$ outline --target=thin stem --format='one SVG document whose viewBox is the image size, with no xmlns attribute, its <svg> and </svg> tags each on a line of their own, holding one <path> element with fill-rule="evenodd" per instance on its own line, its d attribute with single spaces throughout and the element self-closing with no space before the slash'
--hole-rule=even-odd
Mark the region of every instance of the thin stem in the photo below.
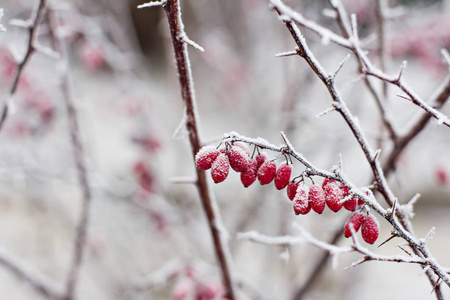
<svg viewBox="0 0 450 300">
<path fill-rule="evenodd" d="M 63 292 L 61 287 L 50 278 L 32 268 L 27 264 L 26 264 L 14 255 L 2 248 L 0 248 L 0 264 L 1 264 L 20 279 L 26 282 L 36 291 L 40 294 L 48 299 L 63 299 Z"/>
<path fill-rule="evenodd" d="M 36 44 L 38 29 L 38 25 L 45 11 L 46 7 L 46 0 L 39 0 L 37 7 L 29 21 L 28 32 L 29 30 L 29 35 L 28 42 L 25 54 L 23 58 L 17 65 L 16 73 L 11 86 L 8 97 L 2 105 L 0 116 L 0 132 L 9 114 L 9 106 L 11 105 L 12 97 L 16 92 L 23 70 L 29 61 L 32 55 L 36 49 Z"/>
<path fill-rule="evenodd" d="M 51 30 L 52 40 L 56 49 L 61 55 L 60 63 L 62 71 L 61 78 L 62 99 L 66 109 L 68 123 L 72 146 L 73 155 L 77 172 L 79 184 L 81 188 L 83 198 L 81 211 L 76 228 L 72 258 L 71 264 L 69 268 L 68 277 L 66 283 L 66 291 L 65 300 L 71 300 L 75 298 L 76 289 L 79 279 L 79 275 L 84 255 L 84 251 L 87 238 L 87 233 L 90 221 L 89 215 L 92 199 L 92 195 L 89 182 L 89 178 L 84 158 L 84 151 L 79 130 L 78 115 L 72 95 L 71 90 L 69 68 L 67 57 L 67 51 L 63 40 L 55 34 L 56 18 L 53 10 L 49 10 L 49 23 Z"/>
<path fill-rule="evenodd" d="M 179 0 L 168 0 L 162 4 L 167 15 L 174 52 L 176 60 L 183 101 L 185 105 L 186 119 L 186 127 L 188 132 L 193 158 L 200 149 L 201 144 L 197 122 L 195 97 L 193 83 L 186 42 L 184 38 L 186 35 L 184 31 L 184 26 L 182 22 L 179 4 Z M 196 169 L 197 175 L 197 186 L 204 211 L 208 220 L 208 224 L 210 229 L 217 258 L 221 268 L 224 285 L 226 287 L 228 300 L 235 300 L 234 281 L 231 274 L 230 266 L 229 251 L 223 239 L 220 219 L 215 202 L 211 195 L 205 173 L 206 172 Z"/>
</svg>

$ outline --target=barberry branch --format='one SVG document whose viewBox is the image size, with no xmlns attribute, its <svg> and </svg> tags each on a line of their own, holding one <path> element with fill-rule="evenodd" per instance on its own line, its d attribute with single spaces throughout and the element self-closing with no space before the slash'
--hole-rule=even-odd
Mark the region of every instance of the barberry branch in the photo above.
<svg viewBox="0 0 450 300">
<path fill-rule="evenodd" d="M 443 124 L 450 127 L 450 120 L 442 113 L 428 104 L 417 94 L 411 89 L 403 79 L 397 75 L 389 75 L 374 66 L 361 47 L 359 41 L 352 35 L 347 40 L 314 22 L 307 19 L 298 12 L 294 11 L 279 0 L 268 0 L 269 2 L 280 15 L 283 22 L 287 23 L 292 22 L 309 29 L 314 32 L 322 38 L 333 42 L 341 46 L 350 50 L 355 53 L 364 65 L 363 74 L 374 77 L 398 87 L 407 95 L 409 101 L 410 101 L 422 109 L 436 119 L 439 124 Z M 337 0 L 333 2 L 339 3 Z M 323 78 L 319 77 L 323 82 Z"/>
<path fill-rule="evenodd" d="M 20 279 L 26 282 L 35 290 L 40 294 L 48 299 L 63 299 L 63 295 L 64 295 L 62 287 L 60 286 L 53 280 L 24 262 L 22 260 L 12 253 L 3 248 L 0 248 L 0 264 L 5 268 L 15 275 Z"/>
<path fill-rule="evenodd" d="M 187 129 L 192 152 L 193 158 L 200 149 L 201 145 L 196 108 L 196 104 L 195 95 L 191 70 L 187 48 L 186 35 L 184 31 L 184 25 L 181 18 L 181 14 L 178 0 L 168 0 L 159 2 L 165 10 L 169 25 L 171 38 L 174 50 L 182 96 L 184 102 L 186 118 L 185 124 Z M 217 206 L 211 194 L 205 172 L 197 169 L 197 179 L 196 183 L 204 211 L 206 215 L 213 241 L 215 252 L 221 268 L 223 281 L 227 291 L 227 297 L 231 300 L 235 299 L 234 287 L 235 283 L 231 273 L 231 269 L 229 253 L 224 237 L 223 228 L 217 208 Z"/>
<path fill-rule="evenodd" d="M 26 51 L 24 56 L 20 62 L 18 62 L 15 75 L 11 86 L 7 98 L 2 104 L 0 116 L 0 132 L 3 127 L 4 123 L 8 116 L 13 97 L 16 92 L 23 70 L 29 61 L 34 52 L 37 50 L 37 37 L 39 25 L 46 8 L 46 0 L 39 0 L 38 4 L 36 8 L 33 12 L 29 20 L 25 22 L 27 24 L 28 32 L 28 41 Z"/>
<path fill-rule="evenodd" d="M 82 191 L 83 198 L 80 216 L 76 228 L 72 258 L 66 283 L 65 300 L 70 300 L 74 299 L 84 255 L 87 237 L 87 233 L 90 222 L 90 210 L 92 199 L 92 194 L 84 156 L 84 150 L 79 130 L 78 114 L 72 94 L 71 89 L 69 66 L 66 47 L 64 42 L 56 33 L 55 29 L 57 25 L 57 18 L 54 11 L 50 8 L 49 13 L 49 26 L 51 30 L 52 41 L 56 49 L 60 54 L 61 85 L 62 99 L 66 110 L 72 146 L 73 155 L 78 177 L 79 184 Z"/>
</svg>

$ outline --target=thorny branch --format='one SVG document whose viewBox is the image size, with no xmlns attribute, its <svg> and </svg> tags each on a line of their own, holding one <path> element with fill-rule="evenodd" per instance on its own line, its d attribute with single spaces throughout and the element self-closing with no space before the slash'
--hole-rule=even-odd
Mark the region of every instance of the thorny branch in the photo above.
<svg viewBox="0 0 450 300">
<path fill-rule="evenodd" d="M 184 25 L 181 18 L 179 0 L 166 0 L 159 2 L 155 2 L 139 7 L 156 6 L 162 6 L 166 12 L 177 66 L 179 80 L 181 88 L 182 96 L 185 106 L 186 119 L 185 124 L 188 132 L 193 158 L 201 147 L 200 135 L 197 122 L 198 118 L 196 114 L 196 103 L 192 76 L 187 48 L 187 44 L 191 45 L 200 50 L 204 49 L 189 39 L 184 31 Z M 204 211 L 208 220 L 208 224 L 210 229 L 217 258 L 221 268 L 223 281 L 227 292 L 227 298 L 231 300 L 235 300 L 235 283 L 231 273 L 231 268 L 229 255 L 227 246 L 224 240 L 224 234 L 222 225 L 216 204 L 210 192 L 205 172 L 197 169 L 196 171 L 197 179 L 196 183 Z"/>
<path fill-rule="evenodd" d="M 16 92 L 23 70 L 26 65 L 37 48 L 37 43 L 38 25 L 45 11 L 46 7 L 46 0 L 39 0 L 38 5 L 36 9 L 28 21 L 28 27 L 29 35 L 28 42 L 25 54 L 21 61 L 17 65 L 16 73 L 8 95 L 6 100 L 2 104 L 0 116 L 0 132 L 3 127 L 5 121 L 9 113 L 10 109 L 11 102 L 13 101 L 13 97 Z"/>
<path fill-rule="evenodd" d="M 412 90 L 402 78 L 401 73 L 396 75 L 388 75 L 373 65 L 360 45 L 357 37 L 353 35 L 346 39 L 338 35 L 314 22 L 307 19 L 304 16 L 288 7 L 281 0 L 268 0 L 271 5 L 275 8 L 285 23 L 288 22 L 294 23 L 309 29 L 317 34 L 323 39 L 330 41 L 350 50 L 355 53 L 364 65 L 363 74 L 374 77 L 398 87 L 408 96 L 405 98 L 421 108 L 426 112 L 436 119 L 439 123 L 450 127 L 450 121 L 447 116 L 446 116 L 428 104 L 417 94 Z"/>
<path fill-rule="evenodd" d="M 379 152 L 373 153 L 357 122 L 345 105 L 335 87 L 334 82 L 327 74 L 309 50 L 305 41 L 299 29 L 294 23 L 298 23 L 303 26 L 308 23 L 308 28 L 314 27 L 313 31 L 318 32 L 317 27 L 321 27 L 314 23 L 312 26 L 310 22 L 304 22 L 303 17 L 296 19 L 299 15 L 288 8 L 279 0 L 269 0 L 273 7 L 281 17 L 291 34 L 297 44 L 299 56 L 305 59 L 311 68 L 326 86 L 334 102 L 333 105 L 345 120 L 349 126 L 360 145 L 372 169 L 375 178 L 376 188 L 383 196 L 388 204 L 392 206 L 396 200 L 387 183 L 378 159 Z M 412 226 L 407 215 L 401 207 L 395 211 L 395 214 L 380 214 L 388 220 L 401 237 L 408 241 L 416 254 L 432 260 L 432 257 L 427 248 L 416 239 L 413 235 Z M 367 58 L 359 46 L 356 31 L 356 21 L 354 18 L 352 24 L 354 35 L 348 40 L 352 45 L 351 49 L 356 52 L 363 62 L 365 67 L 369 70 L 374 70 L 380 79 L 384 80 L 389 77 L 374 67 Z M 432 269 L 447 285 L 450 285 L 449 277 L 438 264 L 434 265 L 434 259 Z M 406 93 L 415 99 L 414 102 L 418 99 L 415 94 L 401 83 L 401 74 L 394 80 L 386 80 L 397 85 Z M 434 282 L 434 277 L 428 268 L 426 272 L 431 282 Z M 448 119 L 439 112 L 439 116 L 438 120 L 441 122 L 443 118 Z M 436 117 L 436 110 L 433 108 L 432 116 Z M 430 109 L 424 109 L 429 113 Z M 373 207 L 378 213 L 381 212 Z M 338 41 L 337 37 L 332 39 Z M 424 103 L 420 99 L 419 103 Z M 423 108 L 422 104 L 418 106 Z"/>
<path fill-rule="evenodd" d="M 408 208 L 404 205 L 396 205 L 395 211 L 391 209 L 385 209 L 380 205 L 371 192 L 367 189 L 359 189 L 348 180 L 343 172 L 337 167 L 333 167 L 331 171 L 322 170 L 317 168 L 304 157 L 301 153 L 297 152 L 284 134 L 282 134 L 287 146 L 276 146 L 260 138 L 251 138 L 240 135 L 235 132 L 231 132 L 224 135 L 224 141 L 230 142 L 237 141 L 243 142 L 265 149 L 289 155 L 301 163 L 307 168 L 301 174 L 305 176 L 318 176 L 336 180 L 340 182 L 348 188 L 349 188 L 350 194 L 359 199 L 363 200 L 366 205 L 375 211 L 393 226 L 397 236 L 403 238 L 415 251 L 417 256 L 424 260 L 433 271 L 440 278 L 450 287 L 450 278 L 445 269 L 436 262 L 428 249 L 426 243 L 413 235 L 407 214 Z M 403 223 L 409 226 L 405 228 Z"/>
</svg>

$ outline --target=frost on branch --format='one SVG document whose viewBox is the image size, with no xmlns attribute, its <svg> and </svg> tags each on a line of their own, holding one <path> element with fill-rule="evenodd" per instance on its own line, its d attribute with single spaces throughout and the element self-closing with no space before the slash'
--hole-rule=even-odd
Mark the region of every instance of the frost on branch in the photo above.
<svg viewBox="0 0 450 300">
<path fill-rule="evenodd" d="M 0 8 L 0 22 L 2 18 L 4 14 L 4 12 L 2 8 Z M 5 31 L 6 31 L 6 28 L 0 23 L 0 32 Z"/>
</svg>

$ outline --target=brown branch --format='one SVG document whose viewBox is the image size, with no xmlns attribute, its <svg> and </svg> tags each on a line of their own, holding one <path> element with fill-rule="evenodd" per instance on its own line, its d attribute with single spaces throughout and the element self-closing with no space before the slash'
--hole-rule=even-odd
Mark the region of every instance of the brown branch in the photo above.
<svg viewBox="0 0 450 300">
<path fill-rule="evenodd" d="M 9 108 L 12 98 L 16 91 L 19 83 L 20 78 L 26 65 L 35 51 L 36 49 L 36 44 L 38 29 L 38 25 L 45 11 L 46 7 L 46 0 L 39 0 L 38 5 L 29 20 L 29 24 L 28 28 L 29 34 L 28 42 L 26 52 L 23 58 L 17 65 L 16 73 L 12 84 L 9 93 L 8 97 L 2 105 L 0 116 L 0 132 L 9 114 Z"/>
<path fill-rule="evenodd" d="M 0 247 L 0 263 L 5 268 L 15 275 L 20 279 L 26 282 L 36 291 L 40 294 L 48 299 L 63 299 L 63 292 L 61 287 L 50 278 L 41 273 L 22 261 L 11 253 Z"/>
<path fill-rule="evenodd" d="M 398 140 L 396 145 L 392 151 L 389 155 L 386 161 L 383 166 L 384 171 L 386 176 L 388 176 L 395 169 L 395 165 L 397 160 L 400 155 L 411 141 L 423 130 L 432 118 L 431 114 L 423 113 L 419 118 L 411 127 L 406 134 L 402 135 Z M 432 103 L 435 109 L 439 110 L 446 103 L 450 96 L 450 76 L 448 76 L 437 90 L 436 94 L 432 96 L 428 103 Z"/>
<path fill-rule="evenodd" d="M 363 79 L 366 86 L 375 101 L 377 107 L 380 113 L 381 119 L 385 128 L 386 128 L 392 141 L 396 141 L 397 137 L 397 133 L 393 125 L 392 119 L 387 112 L 384 104 L 380 96 L 376 90 L 372 83 L 367 76 L 364 76 Z M 333 9 L 336 13 L 336 20 L 343 36 L 348 39 L 352 36 L 351 27 L 346 10 L 345 9 L 340 1 L 335 1 L 329 0 L 329 3 Z M 358 69 L 361 74 L 364 74 L 364 66 L 362 61 L 359 57 L 357 53 L 353 47 L 351 52 L 356 56 L 358 65 Z M 384 70 L 384 67 L 381 68 Z"/>
<path fill-rule="evenodd" d="M 76 228 L 72 258 L 66 283 L 66 291 L 65 300 L 70 300 L 75 298 L 75 292 L 78 282 L 81 267 L 84 255 L 84 249 L 86 244 L 88 227 L 90 219 L 89 215 L 92 199 L 92 195 L 86 166 L 84 158 L 84 151 L 79 130 L 78 115 L 71 92 L 69 66 L 67 56 L 67 51 L 63 40 L 56 35 L 55 30 L 57 24 L 57 20 L 53 10 L 49 10 L 49 26 L 51 31 L 52 41 L 56 49 L 61 54 L 60 63 L 63 71 L 61 75 L 62 79 L 61 86 L 63 102 L 66 109 L 68 123 L 72 146 L 73 155 L 77 172 L 79 184 L 81 188 L 83 198 L 81 211 Z"/>
<path fill-rule="evenodd" d="M 186 112 L 186 127 L 188 132 L 193 158 L 200 149 L 201 145 L 196 114 L 196 105 L 191 71 L 187 49 L 186 38 L 183 28 L 184 26 L 182 22 L 179 4 L 179 0 L 168 0 L 161 3 L 167 15 L 176 62 L 181 90 Z M 208 185 L 205 172 L 200 170 L 196 169 L 197 175 L 197 186 L 204 211 L 208 220 L 208 224 L 210 229 L 217 258 L 221 268 L 224 285 L 226 287 L 228 300 L 235 300 L 234 283 L 231 274 L 228 249 L 223 239 L 220 226 L 220 217 L 217 211 L 215 203 L 211 195 Z"/>
<path fill-rule="evenodd" d="M 372 151 L 367 140 L 363 134 L 358 124 L 336 90 L 333 78 L 326 73 L 309 49 L 300 31 L 290 16 L 284 14 L 286 7 L 280 0 L 269 0 L 275 10 L 281 17 L 297 45 L 298 49 L 298 53 L 308 64 L 313 71 L 325 85 L 329 92 L 333 100 L 333 105 L 345 120 L 361 147 L 370 165 L 375 178 L 376 188 L 380 192 L 391 207 L 395 202 L 395 198 L 390 189 L 378 161 L 378 155 Z M 371 207 L 385 218 L 394 228 L 400 235 L 404 239 L 409 243 L 419 257 L 428 258 L 432 257 L 425 245 L 416 239 L 412 234 L 412 227 L 406 214 L 400 208 L 396 210 L 395 215 L 384 212 L 378 203 L 367 203 Z M 430 260 L 430 267 L 434 270 L 431 272 L 428 268 L 426 273 L 430 281 L 434 282 L 434 277 L 433 272 L 443 280 L 446 284 L 450 286 L 450 279 L 438 263 Z M 356 42 L 353 42 L 354 48 L 358 53 L 359 57 L 365 58 Z M 353 37 L 357 41 L 357 36 Z M 368 62 L 364 64 L 368 67 Z"/>
</svg>

